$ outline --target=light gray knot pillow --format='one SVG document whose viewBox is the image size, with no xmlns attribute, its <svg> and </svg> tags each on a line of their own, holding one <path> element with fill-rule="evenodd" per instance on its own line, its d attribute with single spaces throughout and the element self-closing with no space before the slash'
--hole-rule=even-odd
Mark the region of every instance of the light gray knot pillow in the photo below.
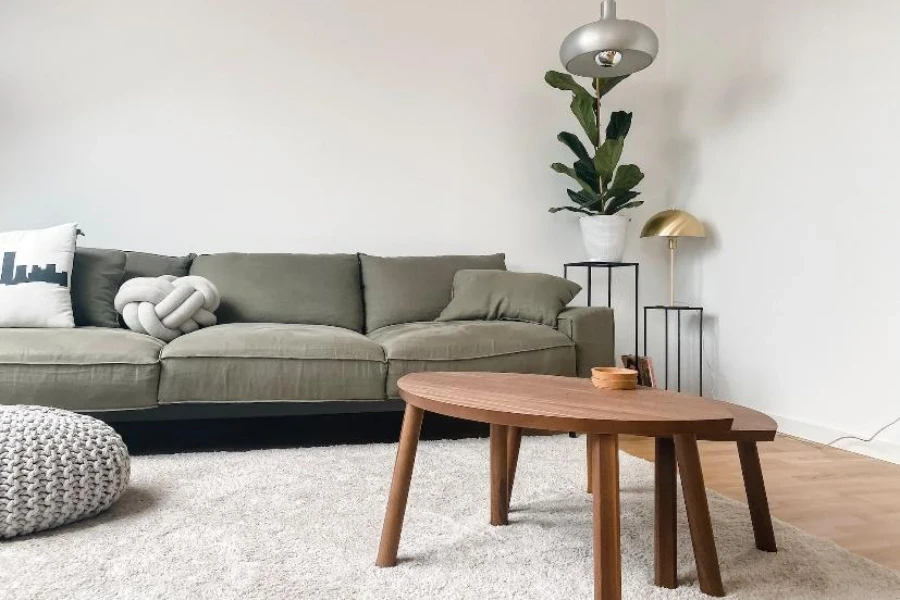
<svg viewBox="0 0 900 600">
<path fill-rule="evenodd" d="M 170 341 L 183 334 L 192 332 L 202 327 L 215 325 L 217 321 L 214 311 L 218 308 L 220 301 L 219 293 L 215 285 L 205 278 L 198 276 L 179 277 L 166 275 L 158 277 L 139 277 L 128 280 L 120 287 L 113 304 L 129 329 L 155 337 L 165 341 Z"/>
</svg>

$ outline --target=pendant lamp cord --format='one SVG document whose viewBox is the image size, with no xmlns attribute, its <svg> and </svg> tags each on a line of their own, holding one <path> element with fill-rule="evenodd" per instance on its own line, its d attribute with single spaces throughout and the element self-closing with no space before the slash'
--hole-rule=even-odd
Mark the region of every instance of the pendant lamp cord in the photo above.
<svg viewBox="0 0 900 600">
<path fill-rule="evenodd" d="M 594 86 L 597 94 L 596 103 L 597 142 L 596 146 L 596 150 L 598 153 L 603 142 L 603 133 L 601 113 L 601 102 L 602 78 L 594 78 Z M 598 188 L 602 196 L 606 191 L 604 188 L 602 177 L 600 177 L 598 172 Z M 601 211 L 604 208 L 601 203 Z"/>
</svg>

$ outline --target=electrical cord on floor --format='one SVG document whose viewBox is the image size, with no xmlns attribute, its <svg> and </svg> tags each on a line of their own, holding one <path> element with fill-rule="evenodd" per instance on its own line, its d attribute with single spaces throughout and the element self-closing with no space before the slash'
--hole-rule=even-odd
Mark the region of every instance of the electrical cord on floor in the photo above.
<svg viewBox="0 0 900 600">
<path fill-rule="evenodd" d="M 868 443 L 873 441 L 882 433 L 886 430 L 899 422 L 900 422 L 900 417 L 897 417 L 896 419 L 877 430 L 873 435 L 868 438 L 863 438 L 851 435 L 839 437 L 825 445 L 831 446 L 840 441 L 850 439 L 860 441 L 864 443 Z"/>
</svg>

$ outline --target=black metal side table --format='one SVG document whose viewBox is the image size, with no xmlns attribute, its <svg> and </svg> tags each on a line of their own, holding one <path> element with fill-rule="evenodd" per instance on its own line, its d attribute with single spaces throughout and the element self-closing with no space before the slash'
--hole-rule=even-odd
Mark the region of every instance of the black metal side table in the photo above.
<svg viewBox="0 0 900 600">
<path fill-rule="evenodd" d="M 703 308 L 696 306 L 682 306 L 657 305 L 644 307 L 644 322 L 643 326 L 644 336 L 644 355 L 647 356 L 647 326 L 648 310 L 660 310 L 664 312 L 665 341 L 665 361 L 664 365 L 665 373 L 664 384 L 666 390 L 669 386 L 669 312 L 675 312 L 677 316 L 676 368 L 676 391 L 681 391 L 681 316 L 683 312 L 699 312 L 700 319 L 699 324 L 699 395 L 703 396 Z"/>
<path fill-rule="evenodd" d="M 639 334 L 638 330 L 639 308 L 639 263 L 627 262 L 609 262 L 583 261 L 583 262 L 564 263 L 564 277 L 568 279 L 568 271 L 570 267 L 585 267 L 587 271 L 587 306 L 592 306 L 592 272 L 594 268 L 605 268 L 607 271 L 607 307 L 612 308 L 612 270 L 616 268 L 625 268 L 632 267 L 634 270 L 634 318 L 635 330 L 634 337 L 635 341 L 634 346 L 634 354 L 638 357 L 638 344 Z"/>
</svg>

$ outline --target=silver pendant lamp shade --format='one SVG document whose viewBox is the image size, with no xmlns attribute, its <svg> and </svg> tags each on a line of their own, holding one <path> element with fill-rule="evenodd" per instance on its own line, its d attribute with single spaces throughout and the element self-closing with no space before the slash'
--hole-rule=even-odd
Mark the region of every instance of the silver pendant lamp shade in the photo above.
<svg viewBox="0 0 900 600">
<path fill-rule="evenodd" d="M 560 51 L 560 58 L 565 69 L 572 74 L 594 78 L 610 78 L 628 75 L 648 67 L 656 57 L 658 50 L 658 38 L 651 28 L 641 23 L 629 20 L 620 20 L 616 18 L 616 0 L 603 0 L 601 6 L 601 17 L 599 21 L 583 25 L 569 34 L 563 41 Z"/>
</svg>

